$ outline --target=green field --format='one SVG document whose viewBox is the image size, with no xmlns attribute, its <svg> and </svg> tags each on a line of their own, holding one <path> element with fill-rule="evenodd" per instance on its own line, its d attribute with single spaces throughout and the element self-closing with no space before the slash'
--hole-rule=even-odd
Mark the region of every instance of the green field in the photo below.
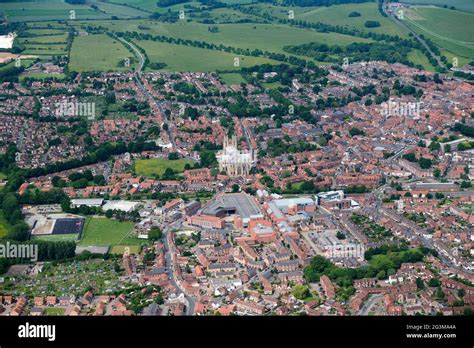
<svg viewBox="0 0 474 348">
<path fill-rule="evenodd" d="M 241 83 L 245 83 L 245 79 L 242 77 L 240 73 L 221 73 L 219 75 L 224 83 L 228 85 L 238 85 Z"/>
<path fill-rule="evenodd" d="M 43 1 L 22 1 L 2 2 L 1 6 L 1 10 L 9 20 L 14 22 L 21 21 L 35 21 L 58 20 L 72 20 L 70 11 L 74 11 L 75 19 L 110 19 L 114 16 L 125 19 L 129 18 L 148 17 L 150 13 L 117 4 L 106 3 L 96 0 L 89 0 L 85 5 L 72 5 L 60 0 L 45 0 Z M 92 4 L 96 8 L 91 7 Z"/>
<path fill-rule="evenodd" d="M 78 245 L 83 246 L 105 246 L 118 244 L 122 244 L 122 242 L 130 233 L 133 230 L 134 224 L 133 222 L 123 222 L 113 219 L 88 217 L 90 218 L 87 218 L 83 236 Z M 136 245 L 140 241 L 136 238 Z"/>
<path fill-rule="evenodd" d="M 129 70 L 129 68 L 123 66 L 123 61 L 127 58 L 131 59 L 133 56 L 121 43 L 105 34 L 100 34 L 96 35 L 91 35 L 79 36 L 74 39 L 72 47 L 69 68 L 73 71 L 83 72 L 84 71 L 97 71 L 120 70 Z"/>
<path fill-rule="evenodd" d="M 239 48 L 257 49 L 280 53 L 284 53 L 283 47 L 289 45 L 297 45 L 313 41 L 330 44 L 347 45 L 354 42 L 370 42 L 370 40 L 344 35 L 332 33 L 319 33 L 312 30 L 296 28 L 277 24 L 251 24 L 247 23 L 237 24 L 218 24 L 219 31 L 215 33 L 208 31 L 209 25 L 198 23 L 176 23 L 172 24 L 160 22 L 140 20 L 118 21 L 101 21 L 101 26 L 108 28 L 109 30 L 118 32 L 125 31 L 133 31 L 156 35 L 162 35 L 170 37 L 201 41 Z M 85 27 L 95 22 L 82 21 L 77 24 Z M 138 26 L 150 28 L 142 31 Z"/>
<path fill-rule="evenodd" d="M 49 307 L 45 308 L 45 315 L 50 316 L 60 316 L 64 315 L 65 311 L 65 309 L 63 308 L 54 308 Z"/>
<path fill-rule="evenodd" d="M 27 73 L 29 74 L 24 73 L 20 75 L 20 81 L 24 80 L 26 78 L 31 78 L 39 80 L 42 80 L 50 78 L 57 79 L 61 80 L 65 78 L 65 75 L 63 74 L 58 74 L 38 73 Z"/>
<path fill-rule="evenodd" d="M 170 168 L 177 172 L 183 172 L 186 164 L 195 164 L 192 160 L 183 159 L 175 160 L 170 160 L 162 158 L 155 158 L 151 159 L 139 159 L 134 162 L 134 168 L 137 175 L 152 177 L 157 174 L 161 176 L 165 172 L 166 168 Z"/>
<path fill-rule="evenodd" d="M 116 245 L 112 247 L 110 251 L 111 254 L 118 254 L 123 255 L 126 249 L 124 248 L 128 248 L 128 252 L 131 254 L 133 254 L 137 255 L 140 251 L 140 246 L 138 245 Z"/>
<path fill-rule="evenodd" d="M 454 6 L 458 10 L 474 13 L 474 2 L 471 0 L 400 0 L 400 2 L 417 5 L 434 5 L 442 7 L 446 5 L 449 7 Z"/>
<path fill-rule="evenodd" d="M 379 13 L 377 3 L 370 3 L 351 4 L 335 5 L 327 7 L 282 7 L 263 4 L 259 5 L 260 8 L 278 18 L 284 19 L 288 19 L 288 11 L 294 11 L 294 20 L 304 20 L 310 22 L 320 22 L 336 26 L 336 25 L 345 26 L 378 33 L 383 33 L 393 35 L 406 36 L 405 32 L 388 18 L 384 17 Z M 374 20 L 379 22 L 382 26 L 375 28 L 365 28 L 364 23 L 369 20 Z M 361 13 L 361 17 L 348 17 L 349 14 L 355 11 Z"/>
<path fill-rule="evenodd" d="M 236 69 L 234 58 L 239 58 L 239 67 L 249 67 L 255 65 L 267 63 L 274 64 L 279 64 L 276 61 L 261 57 L 255 57 L 239 55 L 215 50 L 211 50 L 189 46 L 171 44 L 152 41 L 135 41 L 137 45 L 144 48 L 149 58 L 152 63 L 157 62 L 166 63 L 165 71 L 182 71 L 205 72 L 220 70 L 231 70 Z"/>
<path fill-rule="evenodd" d="M 410 51 L 408 55 L 408 59 L 415 64 L 420 65 L 422 65 L 425 70 L 434 72 L 435 70 L 433 66 L 430 63 L 427 57 L 420 51 L 415 49 Z"/>
<path fill-rule="evenodd" d="M 47 241 L 55 241 L 53 242 L 62 241 L 72 241 L 76 240 L 77 236 L 77 234 L 56 234 L 54 235 L 48 235 L 34 236 L 33 239 L 35 239 Z"/>
<path fill-rule="evenodd" d="M 441 48 L 455 56 L 469 60 L 474 59 L 474 14 L 433 7 L 419 7 L 411 8 L 406 14 L 405 19 L 405 23 L 416 32 L 429 38 Z"/>
</svg>

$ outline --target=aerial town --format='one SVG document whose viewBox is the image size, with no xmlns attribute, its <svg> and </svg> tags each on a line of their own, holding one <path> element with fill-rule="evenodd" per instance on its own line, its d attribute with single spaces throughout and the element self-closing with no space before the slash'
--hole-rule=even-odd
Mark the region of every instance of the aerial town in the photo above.
<svg viewBox="0 0 474 348">
<path fill-rule="evenodd" d="M 1 84 L 2 152 L 11 155 L 23 174 L 15 198 L 29 232 L 28 239 L 72 243 L 74 257 L 56 261 L 40 254 L 38 262 L 9 265 L 0 282 L 0 315 L 273 315 L 458 315 L 474 311 L 473 269 L 474 193 L 470 186 L 474 176 L 474 87 L 462 80 L 385 62 L 374 61 L 349 64 L 340 68 L 325 66 L 314 72 L 296 73 L 285 93 L 277 96 L 250 84 L 225 87 L 213 73 L 143 73 L 137 81 L 131 73 L 79 74 L 69 82 L 34 82 L 26 88 L 16 83 Z M 57 103 L 75 104 L 90 99 L 102 106 L 88 123 L 54 108 Z M 278 79 L 279 71 L 254 74 L 257 79 Z M 238 117 L 238 113 L 254 113 L 257 103 L 261 108 L 259 117 Z M 104 114 L 128 112 L 129 118 L 104 118 Z M 310 104 L 321 106 L 308 112 L 300 110 Z"/>
<path fill-rule="evenodd" d="M 434 1 L 296 0 L 267 1 L 263 0 L 122 0 L 44 0 L 40 1 L 0 1 L 0 316 L 99 316 L 110 322 L 112 316 L 474 316 L 474 9 L 471 1 Z"/>
</svg>

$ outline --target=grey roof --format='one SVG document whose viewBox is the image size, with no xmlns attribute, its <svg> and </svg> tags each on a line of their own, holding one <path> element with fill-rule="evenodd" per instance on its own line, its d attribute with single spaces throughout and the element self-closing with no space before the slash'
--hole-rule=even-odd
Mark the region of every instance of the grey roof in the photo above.
<svg viewBox="0 0 474 348">
<path fill-rule="evenodd" d="M 262 213 L 258 205 L 253 197 L 247 194 L 243 193 L 234 193 L 230 194 L 226 194 L 218 197 L 214 200 L 206 207 L 203 209 L 203 213 L 209 215 L 215 215 L 220 209 L 228 210 L 232 209 L 233 210 L 244 219 L 247 219 L 254 215 L 261 215 Z"/>
</svg>

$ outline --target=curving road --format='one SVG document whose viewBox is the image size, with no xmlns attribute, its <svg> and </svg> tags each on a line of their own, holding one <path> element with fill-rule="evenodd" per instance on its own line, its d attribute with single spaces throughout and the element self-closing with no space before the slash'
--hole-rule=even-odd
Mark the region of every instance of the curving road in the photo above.
<svg viewBox="0 0 474 348">
<path fill-rule="evenodd" d="M 387 2 L 384 1 L 383 6 L 383 12 L 388 15 L 389 18 L 406 31 L 412 34 L 414 38 L 415 38 L 426 48 L 429 53 L 438 63 L 442 68 L 446 68 L 444 64 L 440 59 L 439 57 L 435 55 L 427 44 L 424 39 L 423 39 L 414 31 L 409 27 L 401 20 L 398 19 L 394 13 L 388 13 L 387 8 Z"/>
<path fill-rule="evenodd" d="M 141 74 L 143 70 L 145 61 L 145 57 L 135 45 L 129 41 L 119 37 L 119 41 L 128 45 L 129 45 L 139 58 L 139 63 L 135 71 L 135 80 L 137 84 L 144 94 L 148 97 L 149 101 L 157 106 L 161 113 L 165 122 L 169 126 L 169 121 L 163 108 L 159 102 L 155 100 L 146 87 L 141 79 Z M 171 128 L 172 127 L 168 127 L 167 133 L 173 148 L 175 148 L 176 144 L 172 135 Z"/>
</svg>

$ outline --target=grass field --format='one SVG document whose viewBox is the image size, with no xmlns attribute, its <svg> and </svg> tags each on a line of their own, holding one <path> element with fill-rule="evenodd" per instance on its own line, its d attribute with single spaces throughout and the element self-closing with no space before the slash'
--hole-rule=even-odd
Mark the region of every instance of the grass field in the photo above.
<svg viewBox="0 0 474 348">
<path fill-rule="evenodd" d="M 146 176 L 152 177 L 157 174 L 161 176 L 165 172 L 166 168 L 170 168 L 177 172 L 183 172 L 186 164 L 192 165 L 194 162 L 191 160 L 183 159 L 175 160 L 171 160 L 160 158 L 155 158 L 151 159 L 139 159 L 134 162 L 134 168 L 137 175 Z"/>
<path fill-rule="evenodd" d="M 222 73 L 218 75 L 222 78 L 222 79 L 225 84 L 230 85 L 238 85 L 241 83 L 245 83 L 245 79 L 242 77 L 240 73 Z"/>
<path fill-rule="evenodd" d="M 70 11 L 74 11 L 75 19 L 110 19 L 114 16 L 125 19 L 129 18 L 148 17 L 149 13 L 144 11 L 116 4 L 107 3 L 96 0 L 89 0 L 85 5 L 72 5 L 60 0 L 44 0 L 42 1 L 22 1 L 2 2 L 1 6 L 1 10 L 9 20 L 14 22 L 23 21 L 67 20 L 72 19 Z M 97 6 L 93 9 L 91 5 Z"/>
<path fill-rule="evenodd" d="M 47 241 L 55 241 L 53 242 L 62 241 L 72 241 L 76 240 L 77 236 L 77 234 L 56 234 L 54 235 L 50 235 L 34 236 L 33 239 L 35 239 Z"/>
<path fill-rule="evenodd" d="M 140 246 L 136 245 L 116 245 L 112 247 L 110 251 L 111 254 L 118 254 L 123 255 L 126 249 L 124 248 L 128 248 L 128 252 L 131 254 L 133 254 L 137 255 L 140 251 Z"/>
<path fill-rule="evenodd" d="M 236 69 L 233 59 L 238 58 L 240 67 L 249 67 L 255 65 L 267 63 L 274 64 L 279 64 L 276 61 L 261 57 L 244 56 L 215 50 L 211 50 L 188 46 L 179 45 L 150 41 L 134 41 L 145 50 L 151 62 L 160 62 L 168 64 L 164 70 L 171 71 L 182 71 L 205 72 L 220 70 L 229 70 Z"/>
<path fill-rule="evenodd" d="M 332 33 L 320 33 L 310 30 L 272 24 L 251 24 L 247 23 L 237 24 L 218 24 L 219 31 L 215 33 L 208 31 L 209 25 L 191 22 L 177 23 L 172 24 L 160 22 L 140 20 L 118 21 L 101 21 L 101 25 L 113 31 L 133 31 L 142 32 L 155 35 L 161 35 L 178 38 L 203 41 L 211 43 L 240 48 L 259 49 L 279 53 L 284 53 L 283 47 L 289 45 L 297 45 L 313 41 L 330 44 L 347 45 L 354 42 L 370 42 L 370 40 Z M 77 24 L 85 27 L 88 25 L 93 25 L 94 22 L 82 21 Z M 139 26 L 144 26 L 150 28 L 146 30 L 139 29 Z"/>
<path fill-rule="evenodd" d="M 304 20 L 310 22 L 320 22 L 332 25 L 340 25 L 378 33 L 384 33 L 392 35 L 406 36 L 405 32 L 388 18 L 384 17 L 379 13 L 376 2 L 370 3 L 351 4 L 335 5 L 327 7 L 287 7 L 271 6 L 264 3 L 258 6 L 276 17 L 288 19 L 288 10 L 294 11 L 294 20 Z M 364 23 L 369 20 L 374 20 L 379 22 L 381 26 L 377 28 L 365 28 Z M 361 13 L 361 17 L 348 17 L 350 13 L 355 11 Z"/>
<path fill-rule="evenodd" d="M 134 222 L 123 222 L 113 219 L 88 217 L 86 221 L 85 229 L 83 233 L 83 236 L 79 243 L 80 246 L 104 246 L 120 244 L 134 228 Z M 137 239 L 137 245 L 140 240 Z"/>
<path fill-rule="evenodd" d="M 429 38 L 440 47 L 458 57 L 463 57 L 467 59 L 474 59 L 474 25 L 474 14 L 433 7 L 412 7 L 406 14 L 405 19 L 405 23 L 416 32 Z"/>
<path fill-rule="evenodd" d="M 79 36 L 74 39 L 71 51 L 70 63 L 69 66 L 70 70 L 79 72 L 86 71 L 130 70 L 128 68 L 123 66 L 123 61 L 127 58 L 132 58 L 133 54 L 128 51 L 121 43 L 104 34 L 100 34 L 96 35 Z"/>
<path fill-rule="evenodd" d="M 414 49 L 413 49 L 409 52 L 408 57 L 408 59 L 415 64 L 418 64 L 423 66 L 425 70 L 434 72 L 435 71 L 434 67 L 430 64 L 427 57 L 421 51 Z"/>
<path fill-rule="evenodd" d="M 65 308 L 54 308 L 48 307 L 46 308 L 45 309 L 45 315 L 50 316 L 60 316 L 64 315 L 65 311 Z"/>
<path fill-rule="evenodd" d="M 63 74 L 58 74 L 38 73 L 24 74 L 26 73 L 20 75 L 20 81 L 24 80 L 26 78 L 32 78 L 40 80 L 43 80 L 48 78 L 52 78 L 61 80 L 65 78 L 65 75 Z"/>
<path fill-rule="evenodd" d="M 434 5 L 442 7 L 446 5 L 450 7 L 453 6 L 458 10 L 474 13 L 474 1 L 470 0 L 400 0 L 400 2 L 417 5 Z"/>
</svg>

